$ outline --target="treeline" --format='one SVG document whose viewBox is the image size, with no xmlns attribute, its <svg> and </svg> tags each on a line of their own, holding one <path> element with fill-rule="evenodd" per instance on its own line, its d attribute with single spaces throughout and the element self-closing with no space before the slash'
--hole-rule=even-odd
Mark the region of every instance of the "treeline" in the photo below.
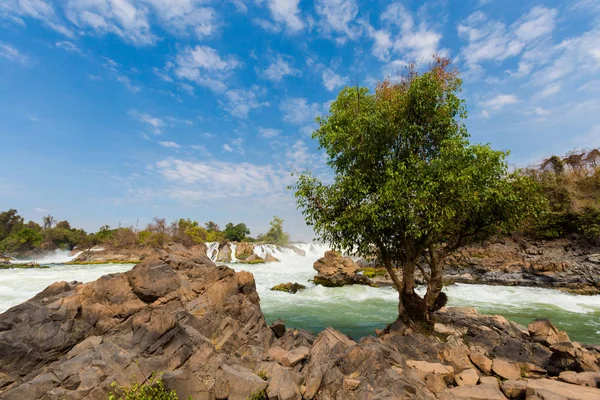
<svg viewBox="0 0 600 400">
<path fill-rule="evenodd" d="M 82 229 L 73 229 L 68 221 L 57 221 L 50 215 L 44 217 L 41 225 L 33 221 L 25 222 L 15 209 L 11 209 L 0 214 L 0 252 L 4 253 L 15 254 L 38 250 L 47 251 L 59 249 L 64 250 L 70 250 L 74 248 L 87 249 L 97 245 L 119 248 L 124 248 L 140 246 L 145 247 L 159 248 L 170 243 L 180 243 L 189 247 L 199 243 L 210 242 L 248 241 L 284 245 L 288 244 L 291 236 L 283 231 L 283 220 L 276 216 L 272 220 L 268 232 L 259 235 L 255 238 L 251 237 L 251 232 L 245 223 L 228 223 L 223 230 L 213 221 L 207 222 L 203 225 L 191 219 L 181 219 L 168 223 L 165 218 L 156 217 L 143 230 L 133 226 L 112 228 L 107 225 L 103 226 L 96 232 L 88 233 Z"/>
<path fill-rule="evenodd" d="M 577 235 L 593 242 L 600 243 L 600 149 L 574 150 L 563 156 L 553 156 L 546 159 L 538 167 L 525 169 L 524 173 L 531 177 L 539 184 L 540 188 L 547 200 L 548 208 L 538 219 L 531 224 L 529 234 L 539 238 L 556 238 Z"/>
</svg>

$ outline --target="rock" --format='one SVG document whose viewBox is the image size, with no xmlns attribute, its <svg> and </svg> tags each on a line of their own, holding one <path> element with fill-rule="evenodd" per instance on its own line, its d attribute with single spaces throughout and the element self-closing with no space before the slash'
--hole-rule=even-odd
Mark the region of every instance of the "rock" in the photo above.
<svg viewBox="0 0 600 400">
<path fill-rule="evenodd" d="M 559 330 L 547 319 L 537 319 L 528 325 L 528 330 L 530 335 L 534 341 L 539 342 L 547 346 L 557 343 L 561 341 L 558 336 Z"/>
<path fill-rule="evenodd" d="M 465 335 L 468 329 L 464 327 L 459 328 L 458 330 L 453 327 L 440 323 L 435 323 L 434 326 L 434 330 L 439 333 L 445 335 Z"/>
<path fill-rule="evenodd" d="M 581 372 L 600 372 L 600 367 L 599 363 L 600 359 L 600 355 L 591 352 L 583 348 L 578 343 L 565 342 L 553 344 L 550 349 L 553 353 L 550 359 L 550 365 L 548 369 L 553 366 L 552 372 L 556 374 L 565 370 L 573 370 Z"/>
<path fill-rule="evenodd" d="M 281 359 L 281 364 L 286 367 L 290 367 L 293 368 L 297 364 L 307 358 L 311 350 L 307 347 L 302 346 L 297 348 L 286 353 Z"/>
<path fill-rule="evenodd" d="M 276 338 L 280 338 L 284 336 L 286 329 L 284 322 L 280 319 L 277 319 L 270 327 L 274 334 Z"/>
<path fill-rule="evenodd" d="M 524 399 L 526 394 L 527 380 L 507 380 L 502 382 L 501 387 L 502 387 L 502 391 L 508 398 L 513 399 Z"/>
<path fill-rule="evenodd" d="M 262 376 L 266 375 L 268 382 L 266 393 L 269 399 L 290 400 L 302 400 L 301 387 L 303 380 L 302 375 L 291 368 L 284 367 L 279 364 L 272 362 L 263 362 L 258 364 L 257 365 L 255 371 Z"/>
<path fill-rule="evenodd" d="M 479 375 L 475 369 L 468 369 L 461 372 L 455 376 L 455 381 L 458 386 L 465 386 L 476 385 L 479 381 Z"/>
<path fill-rule="evenodd" d="M 346 390 L 352 391 L 356 390 L 361 383 L 361 381 L 356 379 L 350 379 L 346 378 L 343 382 L 343 388 Z"/>
<path fill-rule="evenodd" d="M 431 374 L 440 376 L 447 385 L 454 382 L 454 368 L 452 367 L 437 363 L 432 363 L 423 361 L 411 360 L 407 360 L 406 363 L 407 367 L 414 369 L 417 374 L 424 380 L 427 375 Z"/>
<path fill-rule="evenodd" d="M 317 275 L 315 275 L 314 280 L 315 284 L 319 284 L 324 286 L 333 287 L 355 284 L 361 284 L 370 285 L 370 280 L 359 273 L 360 268 L 350 257 L 343 257 L 338 253 L 334 251 L 327 251 L 323 257 L 319 259 L 313 264 L 313 268 L 317 271 Z"/>
<path fill-rule="evenodd" d="M 573 371 L 564 371 L 559 374 L 559 379 L 567 383 L 595 388 L 600 388 L 600 372 L 582 372 L 578 373 Z"/>
<path fill-rule="evenodd" d="M 483 372 L 487 375 L 490 375 L 492 371 L 492 360 L 490 359 L 480 352 L 471 350 L 469 357 L 472 362 L 476 366 Z"/>
<path fill-rule="evenodd" d="M 600 264 L 600 254 L 591 254 L 586 257 L 587 261 Z"/>
<path fill-rule="evenodd" d="M 480 385 L 483 385 L 492 386 L 498 389 L 500 389 L 499 379 L 497 377 L 489 376 L 484 376 L 480 377 Z"/>
<path fill-rule="evenodd" d="M 498 388 L 490 385 L 478 385 L 476 386 L 461 386 L 445 390 L 439 397 L 440 400 L 506 400 L 506 398 Z"/>
<path fill-rule="evenodd" d="M 228 242 L 219 247 L 218 254 L 216 260 L 216 262 L 231 262 L 232 260 L 231 254 L 232 252 Z"/>
<path fill-rule="evenodd" d="M 600 399 L 600 389 L 591 388 L 547 379 L 534 379 L 528 381 L 526 392 L 527 399 L 552 400 L 556 399 L 575 400 L 596 400 Z"/>
<path fill-rule="evenodd" d="M 294 294 L 306 288 L 307 287 L 303 285 L 298 283 L 287 282 L 289 283 L 283 283 L 275 286 L 270 289 L 273 291 L 280 291 L 289 293 Z"/>
<path fill-rule="evenodd" d="M 237 260 L 241 261 L 245 261 L 248 257 L 254 255 L 254 243 L 242 242 L 236 245 L 235 254 Z"/>
<path fill-rule="evenodd" d="M 215 391 L 215 395 L 217 399 L 241 400 L 245 400 L 255 393 L 265 390 L 269 384 L 254 373 L 254 372 L 241 366 L 234 366 L 224 365 L 216 372 Z"/>
<path fill-rule="evenodd" d="M 280 260 L 276 258 L 276 257 L 269 253 L 268 253 L 265 258 L 265 262 L 280 262 Z"/>
<path fill-rule="evenodd" d="M 517 380 L 521 378 L 521 370 L 519 366 L 513 363 L 500 359 L 494 359 L 492 365 L 492 370 L 495 374 L 504 379 L 509 380 Z"/>
<path fill-rule="evenodd" d="M 261 264 L 265 262 L 266 261 L 259 256 L 255 254 L 252 254 L 243 260 L 244 263 L 253 264 Z"/>
</svg>

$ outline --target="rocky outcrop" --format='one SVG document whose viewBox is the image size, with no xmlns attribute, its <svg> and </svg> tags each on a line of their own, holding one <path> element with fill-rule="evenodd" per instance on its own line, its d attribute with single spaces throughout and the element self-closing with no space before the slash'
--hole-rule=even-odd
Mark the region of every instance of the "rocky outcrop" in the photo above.
<svg viewBox="0 0 600 400">
<path fill-rule="evenodd" d="M 314 278 L 314 283 L 329 287 L 334 287 L 355 284 L 362 284 L 371 285 L 370 279 L 358 273 L 360 270 L 360 266 L 349 257 L 344 257 L 334 251 L 327 251 L 324 256 L 316 261 L 313 266 L 317 273 Z"/>
<path fill-rule="evenodd" d="M 254 254 L 254 243 L 242 242 L 236 245 L 236 253 L 235 255 L 238 260 L 243 261 Z"/>
<path fill-rule="evenodd" d="M 215 265 L 199 250 L 193 252 L 177 246 L 145 260 L 126 273 L 108 275 L 88 284 L 61 282 L 53 284 L 30 300 L 0 315 L 0 399 L 106 399 L 112 382 L 128 387 L 132 375 L 140 381 L 154 371 L 164 372 L 165 386 L 175 390 L 180 398 L 245 400 L 254 394 L 263 393 L 270 399 L 306 400 L 319 399 L 379 400 L 396 399 L 487 399 L 528 398 L 570 398 L 577 399 L 600 398 L 600 389 L 594 387 L 600 367 L 600 350 L 571 341 L 547 321 L 534 321 L 527 329 L 500 316 L 481 315 L 471 308 L 448 308 L 436 312 L 434 330 L 420 326 L 407 326 L 398 320 L 374 337 L 366 337 L 357 342 L 330 327 L 316 336 L 305 331 L 286 328 L 281 320 L 268 327 L 261 312 L 253 276 L 246 272 L 236 273 L 228 267 Z M 498 378 L 506 379 L 500 386 Z"/>
<path fill-rule="evenodd" d="M 216 257 L 216 262 L 231 262 L 232 260 L 232 252 L 229 243 L 225 243 L 220 245 L 218 252 L 217 259 Z"/>
<path fill-rule="evenodd" d="M 76 249 L 72 252 L 73 255 L 80 253 L 78 257 L 68 262 L 71 264 L 91 264 L 114 263 L 138 263 L 147 258 L 155 257 L 162 251 L 159 249 L 140 247 L 132 247 L 130 248 L 109 248 L 85 250 L 81 252 Z M 191 251 L 206 251 L 204 245 L 199 245 Z"/>
<path fill-rule="evenodd" d="M 287 282 L 289 283 L 283 283 L 275 286 L 270 289 L 273 291 L 280 291 L 289 293 L 294 294 L 306 288 L 304 285 L 297 283 Z"/>
</svg>

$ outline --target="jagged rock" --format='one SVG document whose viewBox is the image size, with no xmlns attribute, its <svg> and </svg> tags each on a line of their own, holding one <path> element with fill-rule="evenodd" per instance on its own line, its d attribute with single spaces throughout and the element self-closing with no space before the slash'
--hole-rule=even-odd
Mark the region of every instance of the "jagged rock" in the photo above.
<svg viewBox="0 0 600 400">
<path fill-rule="evenodd" d="M 458 386 L 472 385 L 476 385 L 479 381 L 479 375 L 475 369 L 468 369 L 461 372 L 455 376 L 455 381 Z"/>
<path fill-rule="evenodd" d="M 440 400 L 506 400 L 506 398 L 498 388 L 490 385 L 478 385 L 476 386 L 460 386 L 444 391 L 439 397 Z"/>
<path fill-rule="evenodd" d="M 534 340 L 543 344 L 547 346 L 557 343 L 566 341 L 570 341 L 564 334 L 559 338 L 559 330 L 547 319 L 537 319 L 528 325 L 528 330 L 530 335 Z"/>
<path fill-rule="evenodd" d="M 245 261 L 250 256 L 254 255 L 254 243 L 242 242 L 238 244 L 237 244 L 236 248 L 235 253 L 236 258 L 241 261 Z"/>
<path fill-rule="evenodd" d="M 216 262 L 231 262 L 232 260 L 231 254 L 232 252 L 228 242 L 220 246 L 216 260 Z"/>
<path fill-rule="evenodd" d="M 599 263 L 600 265 L 600 254 L 591 254 L 587 256 L 587 261 L 588 261 L 595 263 Z"/>
<path fill-rule="evenodd" d="M 513 399 L 524 399 L 526 394 L 527 380 L 507 380 L 502 382 L 502 391 L 508 398 Z"/>
<path fill-rule="evenodd" d="M 489 376 L 484 376 L 480 377 L 480 384 L 483 385 L 492 386 L 498 389 L 500 389 L 499 379 L 497 377 Z"/>
<path fill-rule="evenodd" d="M 284 336 L 286 329 L 284 322 L 280 319 L 277 319 L 270 327 L 274 334 L 276 338 L 280 338 Z"/>
<path fill-rule="evenodd" d="M 352 379 L 346 378 L 343 382 L 343 389 L 345 390 L 352 391 L 356 390 L 361 383 L 361 381 L 356 379 Z"/>
<path fill-rule="evenodd" d="M 0 314 L 0 375 L 2 379 L 0 397 L 5 400 L 76 398 L 106 399 L 112 381 L 128 387 L 132 374 L 140 381 L 153 371 L 179 373 L 169 375 L 173 387 L 201 398 L 216 396 L 217 391 L 229 391 L 237 396 L 238 390 L 226 382 L 234 382 L 234 371 L 244 375 L 241 355 L 256 354 L 259 358 L 274 338 L 259 308 L 259 300 L 252 275 L 246 272 L 237 273 L 226 266 L 217 267 L 201 252 L 193 252 L 174 246 L 171 253 L 151 258 L 126 273 L 106 275 L 88 284 L 60 282 L 52 285 L 28 301 Z M 206 376 L 204 380 L 196 380 L 195 375 Z"/>
<path fill-rule="evenodd" d="M 586 349 L 582 348 L 578 343 L 564 342 L 554 344 L 549 348 L 553 353 L 550 359 L 550 366 L 553 367 L 553 372 L 557 375 L 560 371 L 567 370 L 574 370 L 580 372 L 600 372 L 600 367 L 599 363 L 600 359 L 600 355 L 590 352 Z"/>
<path fill-rule="evenodd" d="M 289 283 L 283 283 L 275 286 L 271 288 L 271 290 L 276 291 L 281 291 L 289 293 L 294 294 L 306 288 L 307 287 L 303 285 L 298 283 L 287 282 Z"/>
<path fill-rule="evenodd" d="M 256 370 L 266 374 L 268 379 L 268 386 L 266 390 L 266 393 L 269 399 L 282 400 L 302 400 L 301 387 L 303 383 L 303 378 L 300 373 L 297 372 L 291 368 L 284 367 L 277 363 L 271 362 L 258 363 Z"/>
<path fill-rule="evenodd" d="M 556 399 L 577 400 L 595 400 L 600 399 L 600 389 L 597 389 L 560 382 L 548 379 L 534 379 L 528 381 L 526 392 L 527 399 L 552 400 Z"/>
<path fill-rule="evenodd" d="M 292 350 L 288 352 L 281 357 L 281 364 L 286 367 L 290 367 L 292 368 L 302 361 L 306 359 L 310 353 L 310 348 L 302 346 Z"/>
<path fill-rule="evenodd" d="M 276 257 L 269 253 L 270 254 L 267 254 L 265 258 L 265 262 L 280 262 L 280 260 L 276 258 Z"/>
<path fill-rule="evenodd" d="M 265 390 L 269 384 L 252 371 L 242 366 L 235 366 L 223 365 L 216 373 L 215 395 L 217 399 L 240 400 L 246 400 L 253 394 Z"/>
<path fill-rule="evenodd" d="M 582 372 L 578 373 L 573 371 L 564 371 L 560 373 L 559 378 L 561 380 L 568 383 L 573 384 L 595 388 L 600 388 L 600 372 Z"/>
<path fill-rule="evenodd" d="M 509 380 L 517 380 L 521 378 L 521 371 L 519 366 L 515 364 L 505 360 L 499 359 L 494 359 L 492 365 L 492 370 L 495 374 L 504 379 Z"/>
<path fill-rule="evenodd" d="M 423 361 L 411 360 L 407 360 L 406 363 L 407 367 L 414 369 L 418 376 L 425 380 L 426 377 L 431 374 L 436 375 L 442 378 L 446 385 L 450 384 L 454 382 L 454 368 L 450 366 L 444 365 L 437 363 L 432 363 Z"/>
<path fill-rule="evenodd" d="M 490 375 L 492 370 L 492 360 L 490 359 L 480 352 L 471 350 L 469 356 L 471 361 L 483 372 L 488 375 Z"/>
<path fill-rule="evenodd" d="M 324 256 L 316 261 L 313 266 L 317 273 L 314 278 L 315 284 L 331 287 L 341 286 L 355 284 L 364 284 L 369 285 L 371 284 L 368 278 L 358 273 L 360 268 L 350 257 L 343 257 L 338 253 L 334 251 L 327 251 Z"/>
<path fill-rule="evenodd" d="M 256 264 L 263 263 L 266 261 L 259 256 L 255 254 L 252 254 L 243 260 L 244 263 Z"/>
</svg>

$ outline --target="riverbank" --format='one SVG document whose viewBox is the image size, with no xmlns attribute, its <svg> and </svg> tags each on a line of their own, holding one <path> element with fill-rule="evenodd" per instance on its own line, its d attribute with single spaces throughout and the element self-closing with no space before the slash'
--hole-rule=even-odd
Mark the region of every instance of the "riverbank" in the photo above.
<svg viewBox="0 0 600 400">
<path fill-rule="evenodd" d="M 0 397 L 10 399 L 106 398 L 112 382 L 127 386 L 132 375 L 141 380 L 152 371 L 164 372 L 166 386 L 176 390 L 180 398 L 217 398 L 242 400 L 263 390 L 269 398 L 304 399 L 340 398 L 349 399 L 396 399 L 473 398 L 473 393 L 493 393 L 494 399 L 517 398 L 523 393 L 560 392 L 566 390 L 573 395 L 599 396 L 600 390 L 573 384 L 590 382 L 591 377 L 578 372 L 600 373 L 600 354 L 595 347 L 571 342 L 568 336 L 543 321 L 525 328 L 498 316 L 485 316 L 467 308 L 441 310 L 434 331 L 425 331 L 395 323 L 375 337 L 364 338 L 357 342 L 337 330 L 327 329 L 316 336 L 301 330 L 269 327 L 262 313 L 255 280 L 251 274 L 217 266 L 203 254 L 175 247 L 170 252 L 147 260 L 125 273 L 107 275 L 88 284 L 62 282 L 52 285 L 34 298 L 0 315 Z M 280 293 L 293 299 L 295 295 Z M 500 386 L 496 377 L 504 380 Z M 265 268 L 260 265 L 246 268 Z"/>
</svg>

